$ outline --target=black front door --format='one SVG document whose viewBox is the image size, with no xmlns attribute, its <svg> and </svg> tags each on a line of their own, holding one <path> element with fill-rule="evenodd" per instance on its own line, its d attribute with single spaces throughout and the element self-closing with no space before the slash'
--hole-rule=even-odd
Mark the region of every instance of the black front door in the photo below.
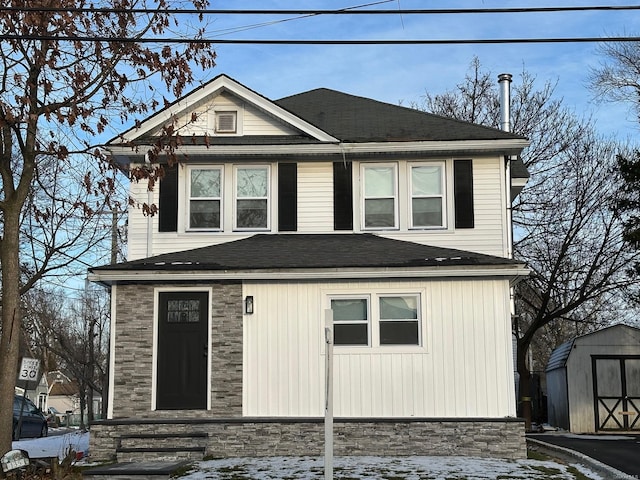
<svg viewBox="0 0 640 480">
<path fill-rule="evenodd" d="M 623 431 L 640 430 L 640 356 L 592 356 L 596 427 L 597 431 Z"/>
<path fill-rule="evenodd" d="M 207 409 L 207 404 L 208 314 L 208 292 L 160 292 L 159 297 L 157 381 L 156 409 Z"/>
</svg>

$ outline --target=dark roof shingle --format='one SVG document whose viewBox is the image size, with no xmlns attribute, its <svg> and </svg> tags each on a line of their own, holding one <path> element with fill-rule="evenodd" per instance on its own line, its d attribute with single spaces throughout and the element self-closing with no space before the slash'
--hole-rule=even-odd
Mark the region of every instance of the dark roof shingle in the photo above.
<svg viewBox="0 0 640 480">
<path fill-rule="evenodd" d="M 342 141 L 351 142 L 427 141 L 482 140 L 511 139 L 522 139 L 523 137 L 497 129 L 465 122 L 375 100 L 324 88 L 320 88 L 280 99 L 274 103 Z"/>
<path fill-rule="evenodd" d="M 437 247 L 386 238 L 371 234 L 258 234 L 244 239 L 117 264 L 92 268 L 91 271 L 110 270 L 209 270 L 236 270 L 342 268 L 426 267 L 433 266 L 486 266 L 513 265 L 522 263 L 510 259 L 453 249 Z"/>
</svg>

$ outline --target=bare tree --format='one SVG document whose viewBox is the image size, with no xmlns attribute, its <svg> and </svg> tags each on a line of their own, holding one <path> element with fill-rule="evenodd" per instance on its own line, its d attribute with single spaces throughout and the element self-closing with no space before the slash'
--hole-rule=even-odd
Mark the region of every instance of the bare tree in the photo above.
<svg viewBox="0 0 640 480">
<path fill-rule="evenodd" d="M 592 89 L 600 98 L 606 101 L 619 101 L 628 102 L 640 115 L 640 107 L 639 103 L 640 97 L 640 42 L 613 42 L 611 43 L 603 43 L 600 47 L 601 61 L 599 66 L 591 69 L 589 81 Z"/>
<path fill-rule="evenodd" d="M 23 1 L 11 0 L 8 5 L 17 9 L 0 10 L 0 28 L 7 37 L 0 45 L 0 206 L 1 223 L 0 251 L 2 314 L 0 346 L 0 455 L 11 449 L 11 412 L 19 355 L 19 335 L 22 319 L 21 296 L 53 266 L 49 261 L 31 261 L 38 252 L 24 252 L 25 209 L 32 197 L 36 183 L 45 181 L 46 176 L 40 176 L 52 160 L 71 170 L 78 154 L 93 155 L 97 173 L 86 172 L 79 187 L 96 196 L 112 194 L 115 184 L 113 166 L 104 163 L 99 149 L 95 148 L 115 121 L 114 132 L 139 114 L 144 115 L 166 102 L 161 92 L 166 89 L 177 98 L 194 79 L 193 67 L 213 68 L 215 53 L 206 44 L 190 43 L 175 47 L 130 41 L 152 35 L 157 37 L 177 26 L 178 17 L 168 12 L 188 5 L 202 10 L 209 3 L 205 0 L 177 1 L 170 4 L 165 0 L 104 0 L 100 5 L 103 9 L 87 9 L 85 3 L 77 0 L 36 0 L 26 9 Z M 74 233 L 49 228 L 48 211 L 32 210 L 31 225 L 41 231 L 33 239 L 53 238 L 65 245 L 66 254 L 74 256 Z M 82 202 L 71 215 L 90 215 L 96 211 L 96 205 Z M 182 23 L 182 33 L 197 39 L 203 32 Z M 154 177 L 154 168 L 137 174 Z M 64 195 L 59 189 L 52 197 L 60 198 Z M 42 244 L 43 252 L 51 247 Z"/>
<path fill-rule="evenodd" d="M 614 142 L 597 135 L 594 124 L 588 119 L 580 119 L 562 105 L 562 101 L 554 98 L 554 85 L 548 82 L 538 89 L 535 77 L 525 71 L 513 87 L 512 102 L 512 131 L 529 138 L 532 145 L 523 151 L 522 159 L 532 176 L 513 208 L 514 228 L 514 255 L 527 263 L 532 273 L 517 289 L 517 314 L 514 319 L 514 331 L 517 337 L 517 368 L 520 378 L 520 408 L 529 428 L 531 419 L 529 349 L 540 330 L 563 321 L 580 322 L 594 328 L 605 320 L 603 313 L 608 311 L 615 292 L 636 282 L 627 273 L 628 266 L 638 255 L 625 246 L 622 236 L 622 223 L 616 205 L 616 182 L 615 159 L 620 147 Z M 470 67 L 471 72 L 454 91 L 439 95 L 425 97 L 423 108 L 438 114 L 446 114 L 464 120 L 484 119 L 489 126 L 496 126 L 499 117 L 497 77 L 488 72 L 482 72 L 480 62 L 475 58 Z M 488 98 L 471 100 L 468 96 L 478 94 Z M 560 343 L 567 338 L 555 337 Z M 574 335 L 569 329 L 566 335 Z M 472 107 L 459 108 L 464 104 Z"/>
<path fill-rule="evenodd" d="M 94 392 L 104 397 L 107 378 L 109 339 L 109 294 L 100 287 L 88 286 L 80 297 L 75 300 L 62 297 L 58 291 L 34 288 L 23 297 L 24 309 L 23 328 L 29 354 L 40 359 L 47 366 L 46 371 L 61 370 L 78 385 L 81 410 L 80 426 L 83 428 L 101 412 L 94 412 Z"/>
</svg>

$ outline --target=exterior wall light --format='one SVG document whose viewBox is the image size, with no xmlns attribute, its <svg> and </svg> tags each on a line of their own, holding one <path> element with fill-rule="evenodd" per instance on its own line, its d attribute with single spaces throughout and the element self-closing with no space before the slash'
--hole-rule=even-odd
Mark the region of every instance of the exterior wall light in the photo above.
<svg viewBox="0 0 640 480">
<path fill-rule="evenodd" d="M 244 304 L 245 314 L 253 314 L 254 310 L 254 297 L 252 296 L 246 296 L 245 299 Z"/>
</svg>

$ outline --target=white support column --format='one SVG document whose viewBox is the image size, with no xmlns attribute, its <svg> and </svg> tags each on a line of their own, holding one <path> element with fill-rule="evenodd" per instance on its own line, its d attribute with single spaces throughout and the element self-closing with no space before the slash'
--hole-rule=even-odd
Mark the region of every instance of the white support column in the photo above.
<svg viewBox="0 0 640 480">
<path fill-rule="evenodd" d="M 324 461 L 325 465 L 325 471 L 324 480 L 333 480 L 333 312 L 330 308 L 325 311 L 325 341 L 326 345 L 325 378 L 325 457 Z"/>
</svg>

